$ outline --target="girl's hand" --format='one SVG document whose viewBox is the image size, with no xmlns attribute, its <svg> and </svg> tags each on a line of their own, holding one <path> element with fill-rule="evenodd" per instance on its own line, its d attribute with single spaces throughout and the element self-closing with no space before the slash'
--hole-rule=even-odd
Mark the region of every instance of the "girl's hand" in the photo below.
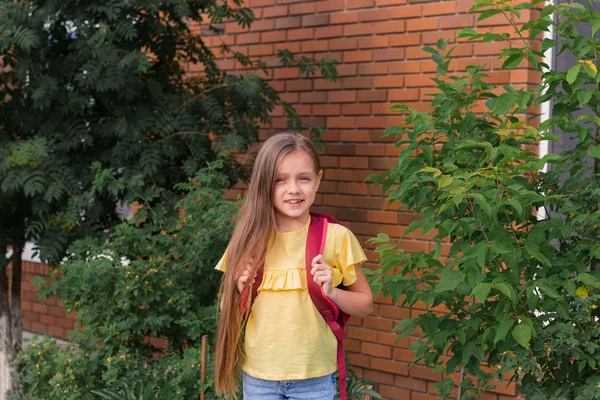
<svg viewBox="0 0 600 400">
<path fill-rule="evenodd" d="M 250 262 L 244 270 L 238 279 L 236 283 L 237 287 L 239 293 L 242 293 L 248 282 L 250 277 L 252 265 Z"/>
<path fill-rule="evenodd" d="M 310 272 L 314 280 L 318 285 L 322 286 L 324 294 L 331 299 L 331 294 L 333 293 L 332 278 L 332 269 L 326 262 L 322 255 L 318 255 L 311 261 L 312 268 Z"/>
</svg>

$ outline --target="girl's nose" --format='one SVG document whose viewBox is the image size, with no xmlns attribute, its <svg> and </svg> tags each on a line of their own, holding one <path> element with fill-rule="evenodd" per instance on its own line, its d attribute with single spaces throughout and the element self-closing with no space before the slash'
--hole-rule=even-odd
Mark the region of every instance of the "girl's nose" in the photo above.
<svg viewBox="0 0 600 400">
<path fill-rule="evenodd" d="M 299 186 L 296 181 L 290 181 L 290 184 L 288 188 L 288 191 L 293 193 L 297 193 L 299 190 Z"/>
</svg>

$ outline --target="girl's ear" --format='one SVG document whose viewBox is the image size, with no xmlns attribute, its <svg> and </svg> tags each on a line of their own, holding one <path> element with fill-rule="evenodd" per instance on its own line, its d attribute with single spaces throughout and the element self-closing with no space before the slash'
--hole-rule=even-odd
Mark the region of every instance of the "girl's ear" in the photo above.
<svg viewBox="0 0 600 400">
<path fill-rule="evenodd" d="M 317 179 L 315 190 L 315 193 L 318 189 L 323 175 L 323 171 L 321 169 L 318 174 Z"/>
</svg>

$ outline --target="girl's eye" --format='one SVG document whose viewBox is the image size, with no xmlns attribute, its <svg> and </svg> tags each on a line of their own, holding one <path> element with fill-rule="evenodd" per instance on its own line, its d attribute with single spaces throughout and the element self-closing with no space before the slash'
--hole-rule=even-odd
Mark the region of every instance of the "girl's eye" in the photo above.
<svg viewBox="0 0 600 400">
<path fill-rule="evenodd" d="M 300 180 L 308 181 L 311 179 L 307 177 L 303 177 L 299 179 L 302 179 Z"/>
<path fill-rule="evenodd" d="M 284 178 L 276 178 L 275 182 L 277 183 L 285 181 L 284 180 Z"/>
</svg>

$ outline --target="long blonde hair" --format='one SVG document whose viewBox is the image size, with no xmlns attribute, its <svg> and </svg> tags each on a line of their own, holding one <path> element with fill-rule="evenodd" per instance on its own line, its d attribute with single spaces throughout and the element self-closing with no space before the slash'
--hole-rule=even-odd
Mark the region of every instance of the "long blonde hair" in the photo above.
<svg viewBox="0 0 600 400">
<path fill-rule="evenodd" d="M 273 136 L 263 143 L 257 155 L 244 203 L 240 210 L 237 223 L 225 257 L 225 273 L 220 286 L 221 312 L 217 333 L 215 369 L 215 387 L 218 394 L 237 399 L 237 382 L 239 378 L 239 366 L 244 357 L 242 338 L 244 317 L 249 315 L 252 299 L 245 302 L 245 308 L 241 309 L 241 296 L 237 289 L 237 280 L 251 263 L 251 278 L 264 265 L 269 242 L 273 239 L 275 230 L 275 214 L 272 202 L 272 193 L 276 175 L 282 159 L 295 150 L 300 149 L 312 158 L 316 174 L 321 170 L 320 163 L 316 148 L 310 140 L 300 134 L 292 133 L 281 133 Z M 247 284 L 252 286 L 252 279 Z"/>
</svg>

